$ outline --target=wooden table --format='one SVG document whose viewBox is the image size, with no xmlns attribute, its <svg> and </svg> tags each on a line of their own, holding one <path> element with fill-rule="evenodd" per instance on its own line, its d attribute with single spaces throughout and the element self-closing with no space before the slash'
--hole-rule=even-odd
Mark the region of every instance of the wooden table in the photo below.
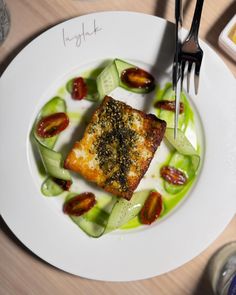
<svg viewBox="0 0 236 295">
<path fill-rule="evenodd" d="M 146 280 L 126 283 L 119 283 L 101 282 L 84 279 L 63 272 L 49 265 L 32 254 L 10 231 L 4 221 L 0 220 L 2 230 L 0 234 L 0 294 L 7 295 L 35 294 L 39 295 L 46 294 L 102 294 L 106 295 L 119 294 L 126 295 L 130 294 L 145 295 L 149 294 L 178 295 L 192 294 L 197 295 L 210 295 L 211 293 L 205 273 L 205 268 L 210 257 L 216 249 L 229 241 L 236 240 L 236 216 L 213 244 L 200 255 L 181 267 L 164 275 Z M 98 11 L 117 10 L 136 11 L 159 16 L 174 21 L 174 0 L 65 0 L 6 0 L 11 14 L 11 31 L 6 41 L 0 48 L 0 75 L 10 62 L 21 49 L 41 32 L 63 20 L 76 16 Z M 217 41 L 219 33 L 236 11 L 236 2 L 232 0 L 205 0 L 204 8 L 200 30 L 200 37 L 211 45 L 224 61 L 236 77 L 236 64 L 218 48 Z M 184 27 L 189 28 L 195 1 L 187 0 L 184 7 L 185 22 Z"/>
</svg>

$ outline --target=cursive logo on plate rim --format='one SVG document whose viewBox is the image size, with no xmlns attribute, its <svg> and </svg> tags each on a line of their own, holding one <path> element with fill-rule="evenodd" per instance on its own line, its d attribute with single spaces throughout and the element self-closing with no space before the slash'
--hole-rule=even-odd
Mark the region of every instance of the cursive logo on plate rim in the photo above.
<svg viewBox="0 0 236 295">
<path fill-rule="evenodd" d="M 64 46 L 66 47 L 71 44 L 78 48 L 90 38 L 95 36 L 98 32 L 102 31 L 102 28 L 98 26 L 95 19 L 94 18 L 92 25 L 92 27 L 88 27 L 88 24 L 83 22 L 82 22 L 80 31 L 78 33 L 70 35 L 68 32 L 67 33 L 64 27 L 62 30 L 62 37 Z"/>
</svg>

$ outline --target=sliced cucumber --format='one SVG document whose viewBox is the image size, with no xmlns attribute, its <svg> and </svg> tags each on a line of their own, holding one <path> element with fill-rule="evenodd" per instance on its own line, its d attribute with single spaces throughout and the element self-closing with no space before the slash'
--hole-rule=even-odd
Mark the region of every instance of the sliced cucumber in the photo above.
<svg viewBox="0 0 236 295">
<path fill-rule="evenodd" d="M 147 93 L 154 89 L 134 88 L 128 87 L 126 84 L 121 81 L 121 74 L 125 69 L 132 68 L 136 68 L 138 67 L 134 65 L 119 59 L 115 59 L 107 66 L 105 68 L 100 74 L 97 78 L 97 85 L 100 99 L 102 99 L 112 91 L 119 86 L 129 91 L 137 93 Z"/>
<path fill-rule="evenodd" d="M 66 105 L 64 100 L 59 97 L 54 97 L 43 106 L 36 120 L 33 130 L 34 137 L 36 138 L 38 142 L 49 148 L 53 148 L 58 138 L 58 135 L 48 138 L 43 138 L 39 136 L 38 135 L 36 131 L 36 127 L 41 118 L 48 116 L 55 113 L 62 112 L 66 112 Z"/>
<path fill-rule="evenodd" d="M 99 225 L 99 224 L 93 222 L 86 219 L 82 216 L 77 217 L 75 216 L 70 216 L 70 217 L 72 220 L 74 222 L 88 235 L 92 237 L 97 238 L 101 236 L 104 232 L 104 227 Z"/>
<path fill-rule="evenodd" d="M 143 190 L 145 191 L 135 192 L 130 201 L 128 201 L 124 199 L 119 199 L 113 208 L 113 209 L 109 218 L 108 223 L 106 228 L 106 232 L 109 232 L 115 230 L 119 228 L 138 215 L 142 208 L 151 190 Z"/>
<path fill-rule="evenodd" d="M 125 82 L 124 84 L 120 78 L 123 71 L 130 68 L 137 68 L 137 66 L 131 64 L 124 61 L 120 59 L 115 59 L 114 62 L 116 66 L 118 72 L 119 78 L 119 86 L 129 91 L 136 93 L 142 94 L 147 93 L 153 90 L 154 89 L 152 89 L 136 88 L 130 87 L 125 84 Z"/>
<path fill-rule="evenodd" d="M 191 108 L 184 92 L 182 92 L 181 95 L 180 100 L 184 105 L 184 112 L 180 114 L 179 113 L 178 122 L 178 128 L 184 131 L 188 125 L 189 120 L 192 118 Z M 164 88 L 157 91 L 155 103 L 159 101 L 165 100 L 174 101 L 175 99 L 175 93 L 172 88 L 172 84 L 171 83 L 167 83 Z M 163 120 L 167 122 L 167 127 L 172 128 L 174 128 L 175 112 L 162 109 L 158 108 L 156 112 L 158 117 Z"/>
<path fill-rule="evenodd" d="M 54 97 L 43 106 L 39 114 L 33 127 L 33 134 L 45 169 L 47 174 L 47 178 L 46 178 L 41 187 L 41 192 L 46 196 L 54 196 L 58 195 L 63 192 L 60 186 L 55 183 L 51 177 L 58 178 L 64 180 L 71 180 L 70 172 L 62 167 L 62 155 L 58 152 L 54 151 L 53 148 L 57 140 L 59 135 L 54 136 L 50 138 L 43 138 L 38 135 L 36 129 L 37 129 L 37 125 L 41 118 L 45 117 L 58 112 L 66 112 L 66 105 L 64 100 L 59 97 Z"/>
<path fill-rule="evenodd" d="M 101 99 L 102 99 L 112 91 L 119 86 L 120 78 L 119 80 L 119 75 L 115 61 L 114 61 L 107 66 L 106 66 L 104 70 L 98 75 L 97 80 L 97 86 L 100 100 Z"/>
<path fill-rule="evenodd" d="M 41 187 L 41 192 L 46 196 L 57 196 L 61 194 L 64 190 L 57 184 L 55 183 L 51 177 L 47 177 L 49 178 L 46 178 Z"/>
<path fill-rule="evenodd" d="M 69 171 L 63 168 L 62 168 L 61 164 L 62 160 L 62 156 L 61 153 L 57 152 L 53 151 L 55 150 L 50 149 L 43 145 L 39 142 L 37 142 L 39 151 L 40 151 L 41 158 L 43 162 L 47 174 L 53 177 L 65 180 L 71 180 L 71 177 Z"/>
<path fill-rule="evenodd" d="M 170 128 L 166 128 L 165 135 L 165 137 L 168 141 L 179 153 L 183 155 L 190 156 L 193 167 L 193 168 L 196 172 L 198 168 L 200 163 L 200 157 L 198 153 L 194 148 L 185 135 L 180 129 L 179 131 L 178 129 L 176 138 L 174 138 L 174 129 Z"/>
<path fill-rule="evenodd" d="M 176 139 L 174 136 L 174 129 L 170 128 L 166 129 L 165 137 L 174 148 L 177 152 L 174 152 L 170 158 L 169 162 L 166 164 L 177 169 L 185 173 L 187 177 L 188 181 L 185 185 L 175 185 L 168 182 L 164 180 L 164 186 L 166 191 L 171 194 L 175 194 L 183 190 L 187 184 L 192 180 L 196 173 L 200 163 L 200 157 L 187 138 L 181 130 L 178 130 Z"/>
<path fill-rule="evenodd" d="M 107 223 L 109 216 L 109 215 L 106 211 L 102 209 L 97 206 L 95 206 L 85 214 L 84 215 L 83 217 L 87 220 L 95 223 L 101 226 L 105 227 Z"/>
<path fill-rule="evenodd" d="M 96 237 L 95 238 L 99 237 L 104 233 L 106 225 L 108 220 L 109 214 L 107 213 L 103 210 L 97 207 L 94 207 L 82 216 L 77 217 L 75 216 L 70 216 L 73 221 L 87 234 L 92 237 Z"/>
<path fill-rule="evenodd" d="M 129 68 L 136 68 L 138 67 L 127 62 L 120 59 L 115 59 L 114 62 L 116 65 L 116 66 L 119 76 L 121 76 L 121 73 L 125 70 Z"/>
<path fill-rule="evenodd" d="M 110 213 L 106 211 L 108 206 L 107 201 L 105 207 L 100 208 L 99 201 L 95 206 L 82 216 L 77 217 L 71 215 L 70 218 L 87 234 L 92 237 L 99 237 L 104 234 L 110 232 L 119 228 L 138 215 L 142 208 L 151 190 L 147 190 L 134 193 L 130 201 L 123 199 L 117 200 L 114 196 L 110 201 Z M 66 202 L 77 194 L 72 193 L 67 196 Z"/>
<path fill-rule="evenodd" d="M 97 205 L 81 216 L 77 216 L 69 215 L 73 222 L 74 222 L 88 235 L 92 237 L 97 238 L 101 236 L 104 233 L 109 216 L 109 213 L 108 213 Z M 67 196 L 66 201 L 67 201 L 77 195 L 74 193 L 72 193 Z"/>
</svg>

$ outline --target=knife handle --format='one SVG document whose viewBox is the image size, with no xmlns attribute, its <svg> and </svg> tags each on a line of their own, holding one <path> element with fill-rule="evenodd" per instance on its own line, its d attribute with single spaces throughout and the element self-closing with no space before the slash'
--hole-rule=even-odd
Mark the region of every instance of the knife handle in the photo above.
<svg viewBox="0 0 236 295">
<path fill-rule="evenodd" d="M 204 0 L 197 0 L 196 5 L 192 22 L 189 35 L 193 37 L 196 41 L 198 37 L 199 28 L 200 24 L 200 22 L 202 11 Z"/>
<path fill-rule="evenodd" d="M 182 0 L 175 0 L 175 14 L 176 24 L 180 22 L 181 26 L 182 25 L 183 17 L 182 18 L 183 13 L 182 6 Z"/>
</svg>

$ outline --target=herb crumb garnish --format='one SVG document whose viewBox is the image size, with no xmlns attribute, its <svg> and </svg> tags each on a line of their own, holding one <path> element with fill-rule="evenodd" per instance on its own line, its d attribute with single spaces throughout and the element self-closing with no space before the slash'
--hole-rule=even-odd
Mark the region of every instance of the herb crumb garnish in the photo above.
<svg viewBox="0 0 236 295">
<path fill-rule="evenodd" d="M 105 173 L 109 175 L 106 181 L 106 184 L 110 184 L 116 182 L 120 189 L 124 192 L 128 190 L 127 179 L 127 175 L 132 162 L 130 154 L 130 150 L 134 147 L 137 139 L 137 135 L 135 131 L 127 127 L 124 109 L 124 105 L 115 101 L 116 100 L 108 101 L 106 106 L 101 113 L 99 122 L 98 123 L 103 130 L 103 134 L 99 137 L 95 146 L 100 167 L 103 171 Z M 132 118 L 128 118 L 128 122 L 132 122 Z"/>
</svg>

